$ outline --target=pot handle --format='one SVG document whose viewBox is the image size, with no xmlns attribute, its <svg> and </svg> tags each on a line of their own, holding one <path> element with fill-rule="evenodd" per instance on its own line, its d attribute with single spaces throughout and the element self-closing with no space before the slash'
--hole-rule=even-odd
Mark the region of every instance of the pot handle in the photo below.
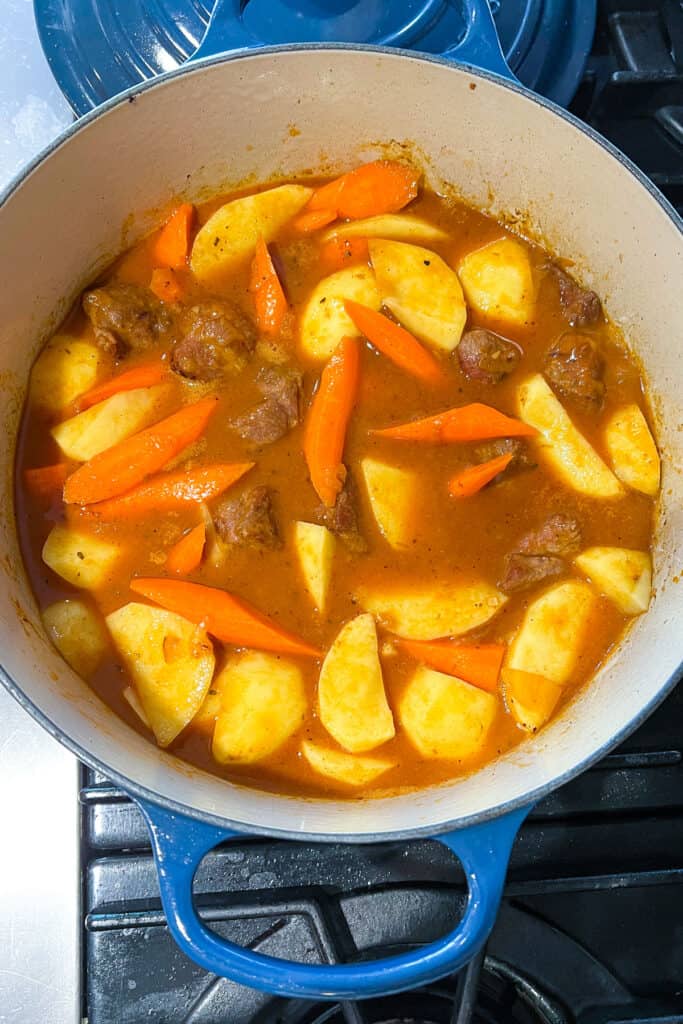
<svg viewBox="0 0 683 1024">
<path fill-rule="evenodd" d="M 510 80 L 517 81 L 505 60 L 488 0 L 461 0 L 465 31 L 460 40 L 442 53 L 443 57 L 493 72 Z M 255 49 L 268 44 L 268 40 L 258 38 L 245 25 L 243 17 L 246 5 L 243 0 L 216 0 L 205 34 L 191 61 L 235 50 Z M 350 6 L 348 0 L 318 0 L 312 4 L 304 4 L 304 17 L 300 23 L 303 38 L 299 42 L 319 40 L 329 42 L 327 20 Z M 392 40 L 379 38 L 376 42 L 391 45 Z"/>
<path fill-rule="evenodd" d="M 203 924 L 193 903 L 192 880 L 203 857 L 215 846 L 228 840 L 246 837 L 170 811 L 147 801 L 137 800 L 149 830 L 158 875 L 162 903 L 172 935 L 184 954 L 210 972 L 249 987 L 290 998 L 325 999 L 352 999 L 386 995 L 432 982 L 461 968 L 483 946 L 496 918 L 512 843 L 529 807 L 514 811 L 491 821 L 434 837 L 450 849 L 460 861 L 468 881 L 469 893 L 464 915 L 458 925 L 442 939 L 408 952 L 378 960 L 347 964 L 305 965 L 260 954 L 222 938 Z"/>
</svg>

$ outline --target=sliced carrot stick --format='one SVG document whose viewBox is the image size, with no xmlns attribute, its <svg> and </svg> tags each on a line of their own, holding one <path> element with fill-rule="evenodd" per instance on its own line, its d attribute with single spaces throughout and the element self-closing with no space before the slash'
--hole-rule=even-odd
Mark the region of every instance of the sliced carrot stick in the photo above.
<svg viewBox="0 0 683 1024">
<path fill-rule="evenodd" d="M 299 232 L 304 234 L 313 232 L 328 225 L 337 219 L 337 213 L 335 209 L 317 209 L 315 210 L 306 210 L 292 221 L 292 227 Z"/>
<path fill-rule="evenodd" d="M 194 571 L 200 565 L 205 544 L 206 536 L 205 526 L 203 522 L 181 537 L 179 541 L 169 550 L 166 563 L 167 571 L 182 575 L 186 575 Z"/>
<path fill-rule="evenodd" d="M 87 511 L 108 519 L 124 518 L 181 508 L 188 503 L 201 503 L 218 497 L 255 465 L 251 463 L 213 464 L 193 469 L 158 475 L 117 497 L 90 505 Z"/>
<path fill-rule="evenodd" d="M 149 288 L 162 301 L 170 303 L 176 303 L 181 302 L 184 296 L 184 291 L 173 269 L 169 268 L 155 268 L 152 273 Z"/>
<path fill-rule="evenodd" d="M 62 489 L 68 473 L 67 463 L 59 463 L 53 465 L 31 468 L 24 470 L 24 480 L 26 488 L 33 496 L 43 499 L 52 499 L 60 495 Z"/>
<path fill-rule="evenodd" d="M 382 314 L 351 300 L 345 300 L 344 309 L 359 330 L 371 344 L 402 369 L 423 380 L 435 383 L 444 379 L 443 369 L 435 358 L 411 333 Z"/>
<path fill-rule="evenodd" d="M 164 608 L 177 613 L 202 626 L 219 641 L 241 647 L 248 647 L 301 656 L 319 657 L 322 653 L 298 637 L 284 630 L 246 602 L 226 591 L 186 581 L 160 578 L 135 578 L 130 583 L 131 589 Z"/>
<path fill-rule="evenodd" d="M 420 174 L 414 167 L 394 161 L 380 160 L 363 165 L 316 190 L 307 205 L 307 210 L 334 209 L 340 217 L 356 219 L 387 213 L 397 212 L 417 196 Z"/>
<path fill-rule="evenodd" d="M 257 325 L 262 332 L 268 334 L 278 334 L 288 308 L 288 304 L 265 241 L 260 236 L 256 244 L 255 254 L 251 269 L 249 289 L 254 301 Z"/>
<path fill-rule="evenodd" d="M 77 399 L 76 405 L 79 411 L 83 411 L 100 402 L 118 393 L 145 387 L 149 387 L 159 383 L 168 371 L 167 364 L 158 359 L 153 362 L 137 366 L 98 385 L 86 392 Z"/>
<path fill-rule="evenodd" d="M 340 234 L 325 242 L 320 251 L 320 259 L 323 266 L 328 270 L 333 271 L 358 262 L 369 262 L 369 249 L 367 239 L 363 238 L 346 238 Z"/>
<path fill-rule="evenodd" d="M 464 645 L 451 640 L 444 640 L 432 642 L 400 640 L 395 642 L 414 658 L 441 672 L 456 676 L 489 692 L 496 692 L 500 670 L 505 652 L 505 644 L 491 644 Z"/>
<path fill-rule="evenodd" d="M 157 265 L 179 269 L 186 264 L 190 249 L 190 237 L 195 213 L 194 208 L 191 204 L 183 203 L 174 212 L 161 230 L 153 249 L 153 259 Z"/>
<path fill-rule="evenodd" d="M 513 454 L 504 454 L 482 463 L 470 466 L 466 468 L 451 478 L 449 482 L 449 493 L 454 497 L 468 497 L 476 494 L 508 466 L 513 457 Z"/>
<path fill-rule="evenodd" d="M 120 495 L 141 483 L 146 477 L 158 471 L 168 462 L 201 436 L 218 401 L 218 397 L 208 397 L 182 409 L 152 426 L 98 454 L 81 466 L 67 478 L 64 489 L 64 500 L 69 504 L 88 505 Z"/>
<path fill-rule="evenodd" d="M 307 417 L 304 439 L 304 453 L 313 486 L 325 505 L 332 507 L 347 475 L 342 462 L 347 427 L 357 394 L 359 375 L 360 352 L 357 339 L 344 337 L 323 371 Z"/>
<path fill-rule="evenodd" d="M 401 440 L 446 443 L 481 440 L 502 437 L 525 436 L 535 436 L 537 432 L 534 428 L 519 420 L 507 416 L 495 409 L 482 403 L 474 403 L 447 410 L 434 416 L 384 429 L 371 431 L 376 436 Z"/>
</svg>

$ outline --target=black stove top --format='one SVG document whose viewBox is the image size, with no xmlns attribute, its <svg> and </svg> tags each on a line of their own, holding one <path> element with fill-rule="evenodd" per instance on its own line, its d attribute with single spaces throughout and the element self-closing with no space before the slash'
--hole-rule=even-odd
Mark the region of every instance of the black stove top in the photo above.
<svg viewBox="0 0 683 1024">
<path fill-rule="evenodd" d="M 102 778 L 84 769 L 82 793 L 85 979 L 83 1012 L 90 1024 L 432 1024 L 674 1024 L 683 1022 L 683 691 L 680 687 L 620 750 L 539 804 L 523 827 L 513 849 L 505 897 L 487 948 L 461 975 L 412 993 L 360 1003 L 316 1004 L 277 999 L 205 973 L 178 950 L 165 925 L 147 833 L 137 808 Z M 327 846 L 252 839 L 212 851 L 199 869 L 195 886 L 205 919 L 223 936 L 273 955 L 311 962 L 343 961 L 389 954 L 442 936 L 464 907 L 465 881 L 454 876 L 452 857 L 438 843 L 422 842 L 358 846 Z M 648 3 L 599 2 L 598 28 L 589 64 L 571 109 L 627 152 L 683 213 L 683 4 L 677 0 Z"/>
</svg>

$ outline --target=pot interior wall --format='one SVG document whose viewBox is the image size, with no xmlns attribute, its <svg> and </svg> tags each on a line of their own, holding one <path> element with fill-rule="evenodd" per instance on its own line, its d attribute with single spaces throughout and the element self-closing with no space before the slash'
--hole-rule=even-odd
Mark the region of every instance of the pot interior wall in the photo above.
<svg viewBox="0 0 683 1024">
<path fill-rule="evenodd" d="M 147 89 L 92 119 L 33 170 L 0 209 L 4 286 L 0 295 L 0 368 L 4 391 L 4 428 L 0 442 L 5 515 L 0 520 L 0 549 L 4 578 L 0 594 L 0 647 L 4 669 L 30 703 L 89 756 L 150 791 L 207 814 L 270 831 L 333 834 L 354 838 L 387 832 L 427 831 L 480 815 L 555 782 L 606 746 L 655 700 L 681 661 L 681 589 L 673 580 L 683 565 L 681 546 L 683 438 L 678 415 L 680 380 L 677 334 L 683 264 L 680 233 L 655 196 L 598 143 L 542 105 L 482 77 L 436 63 L 398 54 L 338 49 L 257 54 L 197 68 Z M 517 219 L 524 230 L 576 262 L 578 274 L 600 292 L 609 311 L 643 359 L 655 401 L 664 466 L 663 504 L 656 555 L 656 598 L 648 616 L 636 622 L 625 643 L 586 691 L 542 734 L 470 778 L 420 794 L 368 802 L 305 801 L 248 792 L 211 777 L 160 752 L 121 723 L 61 661 L 44 638 L 17 551 L 11 493 L 13 443 L 29 367 L 45 337 L 79 291 L 115 253 L 155 225 L 172 197 L 197 198 L 218 187 L 308 171 L 335 170 L 384 152 L 386 141 L 421 158 L 432 183 L 448 182 L 475 204 Z"/>
</svg>

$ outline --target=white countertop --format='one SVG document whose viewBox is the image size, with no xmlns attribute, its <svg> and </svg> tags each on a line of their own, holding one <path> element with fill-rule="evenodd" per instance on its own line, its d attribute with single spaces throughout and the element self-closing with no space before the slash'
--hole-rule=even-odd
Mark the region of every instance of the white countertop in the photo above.
<svg viewBox="0 0 683 1024">
<path fill-rule="evenodd" d="M 79 858 L 78 761 L 43 731 L 0 686 L 0 798 L 1 816 L 0 865 L 0 1023 L 5 1024 L 73 1024 L 80 1021 L 80 877 Z M 35 27 L 31 0 L 3 0 L 0 22 L 0 189 L 73 118 L 44 59 Z"/>
</svg>

